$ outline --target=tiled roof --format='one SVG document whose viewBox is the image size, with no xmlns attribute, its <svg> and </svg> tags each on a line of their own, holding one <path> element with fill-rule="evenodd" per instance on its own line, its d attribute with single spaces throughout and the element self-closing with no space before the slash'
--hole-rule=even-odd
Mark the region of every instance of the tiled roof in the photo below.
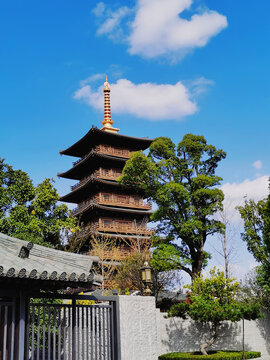
<svg viewBox="0 0 270 360">
<path fill-rule="evenodd" d="M 81 255 L 53 249 L 15 238 L 0 233 L 0 280 L 4 278 L 10 278 L 29 279 L 43 281 L 53 281 L 65 283 L 69 286 L 74 286 L 91 284 L 100 285 L 102 281 L 101 277 L 93 274 L 91 271 L 93 263 L 98 263 L 99 257 Z"/>
<path fill-rule="evenodd" d="M 92 128 L 79 140 L 68 148 L 60 151 L 60 154 L 80 157 L 90 151 L 88 150 L 97 144 L 103 143 L 101 142 L 108 143 L 113 143 L 119 145 L 121 144 L 128 145 L 135 150 L 143 150 L 149 147 L 153 140 L 148 138 L 141 138 L 133 137 L 101 130 L 96 127 L 92 126 Z"/>
</svg>

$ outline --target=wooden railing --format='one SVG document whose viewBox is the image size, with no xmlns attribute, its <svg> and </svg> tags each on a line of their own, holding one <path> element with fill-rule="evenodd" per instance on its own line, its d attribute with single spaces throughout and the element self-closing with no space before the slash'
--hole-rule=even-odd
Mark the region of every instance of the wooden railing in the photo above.
<svg viewBox="0 0 270 360">
<path fill-rule="evenodd" d="M 71 186 L 71 190 L 73 190 L 83 185 L 84 184 L 90 179 L 91 175 L 90 176 L 83 178 L 85 179 L 79 180 L 81 181 L 75 184 L 76 185 Z"/>
<path fill-rule="evenodd" d="M 106 259 L 107 260 L 112 260 L 119 261 L 124 259 L 129 256 L 133 252 L 132 248 L 126 249 L 128 248 L 124 248 L 118 247 L 120 248 L 115 248 L 112 250 L 103 251 L 102 253 L 98 250 L 99 251 L 92 249 L 89 253 L 89 255 L 93 256 L 97 256 L 99 257 L 101 261 Z"/>
<path fill-rule="evenodd" d="M 113 194 L 109 194 L 109 198 L 105 198 L 104 194 L 99 194 L 94 197 L 94 201 L 100 204 L 115 206 L 127 207 L 131 208 L 144 209 L 150 210 L 152 208 L 151 204 L 147 203 L 143 203 L 143 201 L 141 200 L 137 201 L 132 197 L 130 195 L 130 197 L 126 199 L 120 200 L 118 196 Z"/>
<path fill-rule="evenodd" d="M 122 171 L 116 172 L 112 169 L 107 170 L 109 171 L 105 171 L 104 169 L 100 169 L 96 171 L 95 170 L 94 174 L 96 177 L 104 179 L 112 180 L 117 181 L 117 179 L 122 175 Z"/>
<path fill-rule="evenodd" d="M 111 155 L 113 156 L 120 157 L 128 159 L 130 157 L 130 153 L 132 153 L 127 149 L 103 145 L 102 144 L 95 147 L 95 151 L 99 152 L 103 154 Z"/>
<path fill-rule="evenodd" d="M 131 224 L 129 225 L 122 225 L 111 223 L 113 224 L 95 223 L 91 223 L 91 228 L 96 231 L 107 232 L 113 232 L 121 234 L 126 234 L 147 235 L 151 235 L 154 233 L 153 230 L 145 228 L 146 227 L 135 226 Z"/>
</svg>

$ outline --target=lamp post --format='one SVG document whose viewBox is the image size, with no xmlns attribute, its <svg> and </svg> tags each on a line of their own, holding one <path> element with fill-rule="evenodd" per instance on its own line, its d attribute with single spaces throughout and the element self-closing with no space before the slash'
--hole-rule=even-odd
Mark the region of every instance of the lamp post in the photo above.
<svg viewBox="0 0 270 360">
<path fill-rule="evenodd" d="M 143 266 L 141 268 L 141 274 L 142 282 L 144 286 L 143 295 L 146 296 L 150 296 L 152 293 L 150 286 L 151 286 L 153 282 L 152 277 L 152 269 L 151 267 L 147 261 L 145 261 Z"/>
</svg>

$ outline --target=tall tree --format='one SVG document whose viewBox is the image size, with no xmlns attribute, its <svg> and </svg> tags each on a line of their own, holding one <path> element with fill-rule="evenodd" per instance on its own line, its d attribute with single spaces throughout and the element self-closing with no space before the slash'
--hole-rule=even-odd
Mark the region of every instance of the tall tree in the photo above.
<svg viewBox="0 0 270 360">
<path fill-rule="evenodd" d="M 27 173 L 20 170 L 15 170 L 0 158 L 0 231 L 8 235 L 34 242 L 51 246 L 60 246 L 68 231 L 76 227 L 74 218 L 69 217 L 69 212 L 67 206 L 63 204 L 58 204 L 59 196 L 55 188 L 51 179 L 46 179 L 40 184 L 35 187 Z"/>
<path fill-rule="evenodd" d="M 227 156 L 224 151 L 217 149 L 212 145 L 208 145 L 204 137 L 191 134 L 186 134 L 177 146 L 169 138 L 163 137 L 158 138 L 151 144 L 149 153 L 146 157 L 142 152 L 134 152 L 124 168 L 120 183 L 134 188 L 144 190 L 146 196 L 155 202 L 158 208 L 153 214 L 151 220 L 157 222 L 157 235 L 161 235 L 163 238 L 154 253 L 153 265 L 159 270 L 181 269 L 188 273 L 192 279 L 199 275 L 209 256 L 203 249 L 208 236 L 221 232 L 224 228 L 222 222 L 215 220 L 213 216 L 217 210 L 222 209 L 223 193 L 217 187 L 222 179 L 214 174 L 219 162 Z"/>
<path fill-rule="evenodd" d="M 244 231 L 241 235 L 243 240 L 246 242 L 248 250 L 261 265 L 257 270 L 258 277 L 258 281 L 264 286 L 266 290 L 270 292 L 270 223 L 270 193 L 267 198 L 256 203 L 254 200 L 246 200 L 244 205 L 237 207 L 244 222 Z"/>
<path fill-rule="evenodd" d="M 200 349 L 203 355 L 207 355 L 206 349 L 215 342 L 219 334 L 220 327 L 224 321 L 230 321 L 235 322 L 242 319 L 253 320 L 262 316 L 259 304 L 247 298 L 243 298 L 239 292 L 239 284 L 233 279 L 227 279 L 224 277 L 224 273 L 214 268 L 215 269 L 210 270 L 210 278 L 197 277 L 191 285 L 186 286 L 190 291 L 186 302 L 173 305 L 169 311 L 167 316 L 178 316 L 185 319 L 187 315 L 192 319 L 201 323 L 210 324 L 212 335 L 208 342 L 201 344 Z"/>
</svg>

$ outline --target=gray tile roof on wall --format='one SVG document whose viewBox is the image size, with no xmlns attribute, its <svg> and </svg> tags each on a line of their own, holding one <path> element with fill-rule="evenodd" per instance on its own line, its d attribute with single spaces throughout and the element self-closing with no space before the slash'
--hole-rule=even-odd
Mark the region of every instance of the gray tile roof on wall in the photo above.
<svg viewBox="0 0 270 360">
<path fill-rule="evenodd" d="M 98 262 L 100 258 L 93 256 L 88 256 L 61 251 L 35 244 L 5 235 L 0 232 L 0 278 L 6 278 L 37 279 L 43 281 L 53 280 L 53 281 L 73 283 L 74 285 L 79 283 L 79 285 L 92 283 L 97 285 L 102 283 L 102 279 L 100 276 L 94 275 L 91 271 L 93 264 Z"/>
</svg>

